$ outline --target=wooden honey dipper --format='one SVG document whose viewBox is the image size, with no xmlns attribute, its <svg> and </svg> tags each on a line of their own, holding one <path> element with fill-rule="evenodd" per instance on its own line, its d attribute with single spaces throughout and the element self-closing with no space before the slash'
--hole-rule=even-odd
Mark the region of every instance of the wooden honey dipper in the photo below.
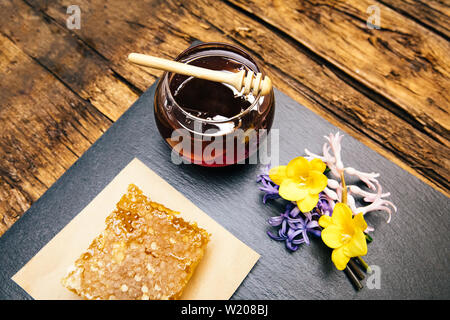
<svg viewBox="0 0 450 320">
<path fill-rule="evenodd" d="M 212 70 L 187 64 L 165 59 L 147 55 L 135 53 L 131 53 L 128 57 L 128 61 L 142 66 L 155 68 L 161 70 L 169 71 L 175 73 L 217 82 L 227 83 L 240 91 L 244 88 L 243 94 L 249 94 L 251 90 L 254 95 L 266 95 L 270 93 L 272 88 L 272 82 L 268 76 L 262 77 L 262 73 L 255 73 L 252 71 L 244 70 L 234 73 Z"/>
</svg>

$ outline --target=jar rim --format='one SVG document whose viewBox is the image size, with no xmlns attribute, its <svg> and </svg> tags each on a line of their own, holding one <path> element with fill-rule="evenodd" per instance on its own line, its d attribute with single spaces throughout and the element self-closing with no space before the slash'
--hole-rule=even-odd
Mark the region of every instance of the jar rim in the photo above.
<svg viewBox="0 0 450 320">
<path fill-rule="evenodd" d="M 173 96 L 169 84 L 169 76 L 170 72 L 165 71 L 162 77 L 163 87 L 167 89 L 169 99 L 170 99 L 172 104 L 180 110 L 186 117 L 190 118 L 195 121 L 206 123 L 225 123 L 236 120 L 241 118 L 251 111 L 259 101 L 261 97 L 261 93 L 258 93 L 251 105 L 244 110 L 237 114 L 229 118 L 222 120 L 205 119 L 193 115 L 185 110 L 177 102 Z M 191 51 L 204 47 L 210 49 L 216 47 L 219 49 L 224 50 L 230 48 L 232 52 L 236 53 L 249 61 L 254 64 L 257 70 L 251 70 L 257 72 L 261 72 L 263 76 L 265 75 L 264 71 L 261 69 L 257 63 L 251 56 L 248 52 L 238 46 L 231 44 L 219 42 L 203 42 L 192 46 L 186 49 L 178 55 L 175 59 L 175 61 L 178 61 Z M 240 63 L 244 64 L 243 62 L 239 61 Z"/>
</svg>

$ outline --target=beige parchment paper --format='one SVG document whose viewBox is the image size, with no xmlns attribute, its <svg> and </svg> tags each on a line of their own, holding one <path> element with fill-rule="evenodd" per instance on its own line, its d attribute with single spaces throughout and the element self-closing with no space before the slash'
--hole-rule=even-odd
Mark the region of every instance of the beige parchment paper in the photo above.
<svg viewBox="0 0 450 320">
<path fill-rule="evenodd" d="M 246 245 L 221 226 L 169 184 L 139 160 L 135 158 L 68 224 L 30 260 L 27 264 L 11 278 L 35 299 L 80 299 L 79 297 L 62 286 L 59 280 L 65 275 L 68 268 L 88 247 L 94 238 L 102 232 L 105 227 L 105 219 L 114 209 L 116 204 L 127 190 L 129 184 L 134 183 L 152 200 L 160 203 L 173 210 L 179 211 L 181 216 L 188 221 L 197 222 L 199 226 L 207 230 L 212 235 L 204 256 L 184 292 L 182 298 L 187 300 L 206 299 L 217 299 L 222 300 L 229 299 L 252 268 L 259 258 L 259 254 Z"/>
</svg>

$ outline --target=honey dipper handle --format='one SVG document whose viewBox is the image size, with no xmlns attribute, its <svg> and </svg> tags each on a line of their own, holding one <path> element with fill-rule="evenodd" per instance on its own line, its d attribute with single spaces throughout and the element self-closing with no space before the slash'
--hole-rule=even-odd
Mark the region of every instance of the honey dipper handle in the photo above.
<svg viewBox="0 0 450 320">
<path fill-rule="evenodd" d="M 142 66 L 154 68 L 203 79 L 218 82 L 228 83 L 240 91 L 245 86 L 246 93 L 250 92 L 250 88 L 254 88 L 254 93 L 261 92 L 263 95 L 268 93 L 271 88 L 271 82 L 268 77 L 261 82 L 261 76 L 255 78 L 253 72 L 248 73 L 246 78 L 245 70 L 242 70 L 237 73 L 231 73 L 220 71 L 212 70 L 191 65 L 174 61 L 147 55 L 135 53 L 131 53 L 128 57 L 129 61 Z M 270 83 L 270 88 L 268 88 L 267 83 Z M 259 78 L 259 82 L 254 80 Z M 245 83 L 244 78 L 248 79 Z"/>
<path fill-rule="evenodd" d="M 169 71 L 174 73 L 181 74 L 194 77 L 217 82 L 224 82 L 230 84 L 234 86 L 235 74 L 212 70 L 191 65 L 174 61 L 147 55 L 135 53 L 131 53 L 128 57 L 128 60 L 136 64 L 143 66 L 155 68 L 161 70 Z"/>
</svg>

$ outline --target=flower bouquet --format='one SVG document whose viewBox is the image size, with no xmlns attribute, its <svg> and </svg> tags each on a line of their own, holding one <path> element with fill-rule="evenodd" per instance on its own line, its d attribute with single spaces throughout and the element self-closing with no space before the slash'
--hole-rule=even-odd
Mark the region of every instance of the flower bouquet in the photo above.
<svg viewBox="0 0 450 320">
<path fill-rule="evenodd" d="M 310 235 L 321 239 L 326 245 L 332 249 L 331 258 L 338 271 L 343 269 L 357 289 L 361 289 L 362 285 L 360 281 L 365 277 L 361 270 L 371 273 L 370 266 L 361 258 L 367 254 L 367 244 L 373 240 L 368 233 L 374 231 L 373 227 L 368 226 L 364 217 L 368 212 L 383 211 L 388 214 L 387 222 L 390 222 L 392 211 L 398 211 L 393 203 L 385 199 L 391 193 L 383 193 L 382 188 L 377 179 L 380 174 L 362 172 L 350 167 L 344 167 L 341 156 L 341 143 L 343 136 L 338 133 L 325 137 L 327 141 L 323 146 L 323 155 L 314 154 L 305 149 L 306 157 L 298 157 L 293 159 L 286 165 L 270 168 L 266 166 L 265 171 L 258 175 L 257 181 L 261 184 L 260 190 L 264 192 L 263 202 L 281 198 L 286 201 L 285 211 L 281 215 L 269 218 L 268 224 L 277 229 L 276 233 L 268 231 L 269 238 L 279 241 L 284 241 L 288 250 L 296 251 L 302 243 L 310 244 Z M 345 175 L 356 177 L 365 184 L 368 190 L 364 190 L 356 185 L 346 185 Z M 357 205 L 357 198 L 361 198 L 365 203 L 361 206 Z"/>
</svg>

